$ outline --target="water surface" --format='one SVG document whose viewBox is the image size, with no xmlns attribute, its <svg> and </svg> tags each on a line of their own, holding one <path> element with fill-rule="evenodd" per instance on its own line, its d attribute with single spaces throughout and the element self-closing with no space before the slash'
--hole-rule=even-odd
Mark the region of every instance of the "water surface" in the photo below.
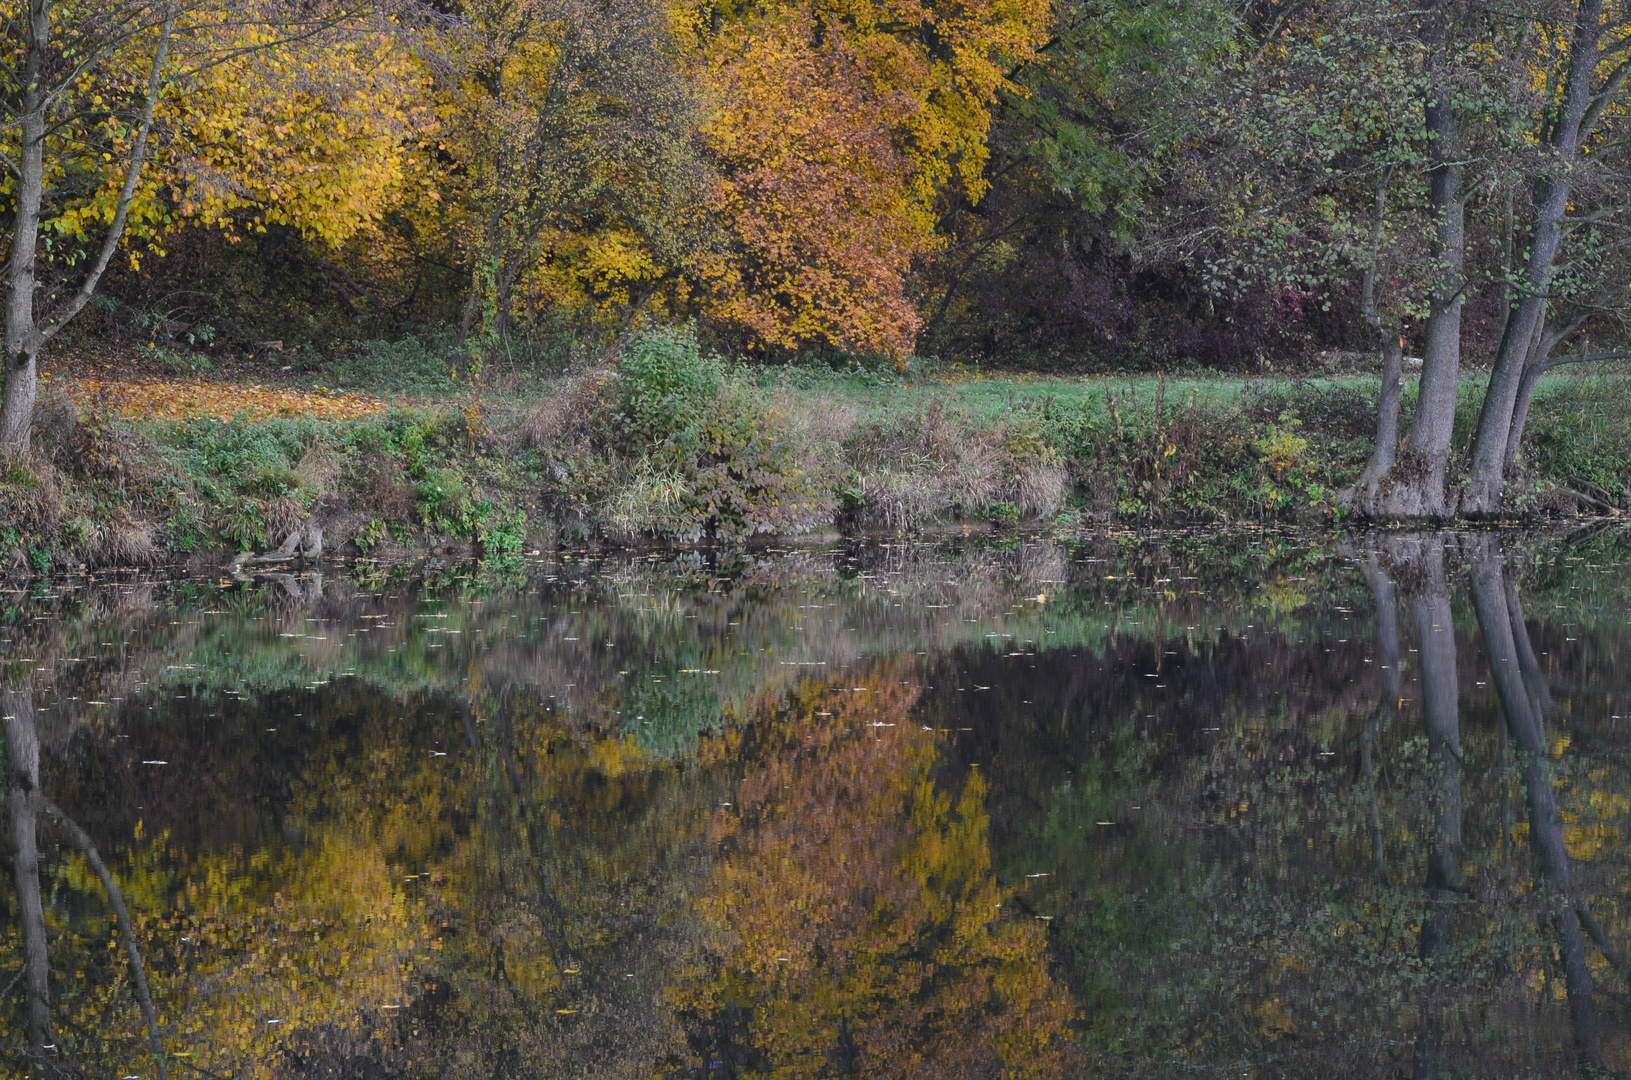
<svg viewBox="0 0 1631 1080">
<path fill-rule="evenodd" d="M 1626 840 L 1631 834 L 1631 549 L 1623 533 L 1573 538 L 1454 534 L 1349 540 L 1247 533 L 955 541 L 664 555 L 565 551 L 506 566 L 345 566 L 261 579 L 81 577 L 9 594 L 1 628 L 7 792 L 0 948 L 0 1072 L 11 1077 L 543 1077 L 1560 1076 L 1630 1068 L 1631 916 Z"/>
</svg>

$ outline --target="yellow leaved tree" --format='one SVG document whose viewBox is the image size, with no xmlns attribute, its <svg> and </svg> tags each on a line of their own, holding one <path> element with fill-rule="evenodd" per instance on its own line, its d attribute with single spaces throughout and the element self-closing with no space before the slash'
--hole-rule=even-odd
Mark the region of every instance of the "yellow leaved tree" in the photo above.
<svg viewBox="0 0 1631 1080">
<path fill-rule="evenodd" d="M 954 192 L 974 202 L 983 194 L 992 108 L 1015 66 L 1032 58 L 1047 36 L 1052 9 L 1046 0 L 789 0 L 753 5 L 705 0 L 681 4 L 674 17 L 696 41 L 695 56 L 713 107 L 705 132 L 721 179 L 713 204 L 726 232 L 723 244 L 698 262 L 715 318 L 743 329 L 761 346 L 784 349 L 824 343 L 855 351 L 896 355 L 909 352 L 921 320 L 905 288 L 912 260 L 934 248 L 941 200 Z"/>
<path fill-rule="evenodd" d="M 302 6 L 205 0 L 31 0 L 21 18 L 0 23 L 0 140 L 0 209 L 9 219 L 5 278 L 4 399 L 0 409 L 0 451 L 27 451 L 40 352 L 90 301 L 121 244 L 159 242 L 168 230 L 184 220 L 257 228 L 280 222 L 333 245 L 378 217 L 403 168 L 400 150 L 410 119 L 398 103 L 409 68 L 393 22 L 376 15 L 320 4 Z"/>
</svg>

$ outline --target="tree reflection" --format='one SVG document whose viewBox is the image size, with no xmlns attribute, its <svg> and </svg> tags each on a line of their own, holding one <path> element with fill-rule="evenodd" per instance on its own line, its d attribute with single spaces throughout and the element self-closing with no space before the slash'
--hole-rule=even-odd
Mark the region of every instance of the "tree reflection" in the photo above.
<svg viewBox="0 0 1631 1080">
<path fill-rule="evenodd" d="M 1071 1004 L 1049 975 L 1045 923 L 1011 907 L 1016 890 L 1000 887 L 991 869 L 984 779 L 974 771 L 957 790 L 944 790 L 933 781 L 939 737 L 911 720 L 918 693 L 912 667 L 885 662 L 840 685 L 809 684 L 751 724 L 743 750 L 745 776 L 735 802 L 718 813 L 723 850 L 702 905 L 723 942 L 715 970 L 681 985 L 675 999 L 695 1020 L 693 1043 L 710 1075 L 733 1077 L 1045 1077 L 1062 1075 Z"/>
<path fill-rule="evenodd" d="M 7 1071 L 152 1076 L 154 1055 L 178 1076 L 653 1076 L 1530 1076 L 1625 1065 L 1623 941 L 1631 794 L 1625 763 L 1599 687 L 1624 685 L 1623 628 L 1575 630 L 1595 651 L 1588 665 L 1556 633 L 1575 581 L 1472 538 L 1390 536 L 1352 559 L 1273 567 L 1241 557 L 1226 594 L 1141 548 L 1133 575 L 1045 550 L 975 566 L 893 551 L 876 568 L 888 581 L 817 574 L 804 554 L 790 585 L 759 564 L 752 588 L 732 592 L 707 572 L 689 595 L 638 563 L 604 593 L 363 596 L 342 578 L 261 581 L 210 610 L 92 606 L 81 620 L 18 623 L 42 674 L 5 695 L 10 875 L 0 936 Z M 1525 627 L 1517 585 L 1552 622 Z"/>
<path fill-rule="evenodd" d="M 26 1000 L 26 1033 L 29 1056 L 42 1060 L 55 1048 L 51 1030 L 50 1013 L 48 948 L 40 883 L 40 857 L 37 826 L 38 812 L 36 798 L 39 788 L 39 741 L 34 719 L 32 691 L 25 689 L 8 689 L 0 693 L 0 707 L 4 708 L 6 751 L 10 774 L 8 795 L 13 851 L 13 879 L 16 891 L 23 956 L 22 982 Z"/>
<path fill-rule="evenodd" d="M 1514 744 L 1519 748 L 1529 812 L 1529 835 L 1537 867 L 1553 895 L 1551 920 L 1562 958 L 1576 1049 L 1582 1068 L 1596 1071 L 1603 1063 L 1594 999 L 1594 989 L 1579 918 L 1571 901 L 1571 867 L 1556 798 L 1545 731 L 1544 706 L 1549 694 L 1531 645 L 1516 592 L 1508 580 L 1493 536 L 1477 538 L 1471 569 L 1473 601 L 1501 711 Z"/>
<path fill-rule="evenodd" d="M 1402 561 L 1418 579 L 1411 602 L 1415 625 L 1421 675 L 1422 713 L 1428 748 L 1430 826 L 1424 887 L 1428 906 L 1420 930 L 1419 955 L 1425 966 L 1429 986 L 1423 1000 L 1421 1027 L 1414 1049 L 1414 1074 L 1420 1080 L 1438 1077 L 1444 1019 L 1444 965 L 1451 948 L 1456 906 L 1462 894 L 1462 761 L 1456 643 L 1442 536 L 1407 542 L 1408 554 Z"/>
</svg>

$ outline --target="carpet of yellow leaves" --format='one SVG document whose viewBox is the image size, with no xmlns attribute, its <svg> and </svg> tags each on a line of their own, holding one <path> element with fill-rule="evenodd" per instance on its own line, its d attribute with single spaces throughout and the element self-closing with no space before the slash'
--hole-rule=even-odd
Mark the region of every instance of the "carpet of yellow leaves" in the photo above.
<svg viewBox="0 0 1631 1080">
<path fill-rule="evenodd" d="M 160 379 L 106 380 L 88 377 L 52 377 L 46 373 L 41 380 L 63 386 L 74 402 L 81 407 L 108 409 L 133 418 L 178 420 L 202 415 L 225 419 L 242 416 L 258 419 L 276 416 L 309 416 L 331 420 L 351 419 L 387 410 L 391 403 L 366 394 L 267 387 L 252 383 L 246 385 L 195 379 Z"/>
</svg>

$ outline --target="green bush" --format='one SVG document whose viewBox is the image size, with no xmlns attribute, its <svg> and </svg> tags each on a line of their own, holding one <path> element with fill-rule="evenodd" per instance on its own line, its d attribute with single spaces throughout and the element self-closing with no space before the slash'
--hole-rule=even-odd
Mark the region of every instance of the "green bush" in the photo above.
<svg viewBox="0 0 1631 1080">
<path fill-rule="evenodd" d="M 694 449 L 693 436 L 709 407 L 719 396 L 724 382 L 723 365 L 717 356 L 703 355 L 694 334 L 687 329 L 650 330 L 637 337 L 621 356 L 617 364 L 624 420 L 631 435 L 653 443 L 673 441 Z"/>
<path fill-rule="evenodd" d="M 372 391 L 427 394 L 444 393 L 455 387 L 454 350 L 450 339 L 432 337 L 428 340 L 409 335 L 395 341 L 377 340 L 362 342 L 338 359 L 323 365 L 319 377 L 325 384 Z"/>
<path fill-rule="evenodd" d="M 617 361 L 616 395 L 586 397 L 596 404 L 582 444 L 571 443 L 572 435 L 558 435 L 547 449 L 556 498 L 614 533 L 690 541 L 706 536 L 739 537 L 757 533 L 806 531 L 831 513 L 831 486 L 810 467 L 810 454 L 787 416 L 741 370 L 729 369 L 717 356 L 705 355 L 689 329 L 648 330 L 633 340 Z M 566 425 L 552 424 L 550 431 L 566 431 Z"/>
</svg>

